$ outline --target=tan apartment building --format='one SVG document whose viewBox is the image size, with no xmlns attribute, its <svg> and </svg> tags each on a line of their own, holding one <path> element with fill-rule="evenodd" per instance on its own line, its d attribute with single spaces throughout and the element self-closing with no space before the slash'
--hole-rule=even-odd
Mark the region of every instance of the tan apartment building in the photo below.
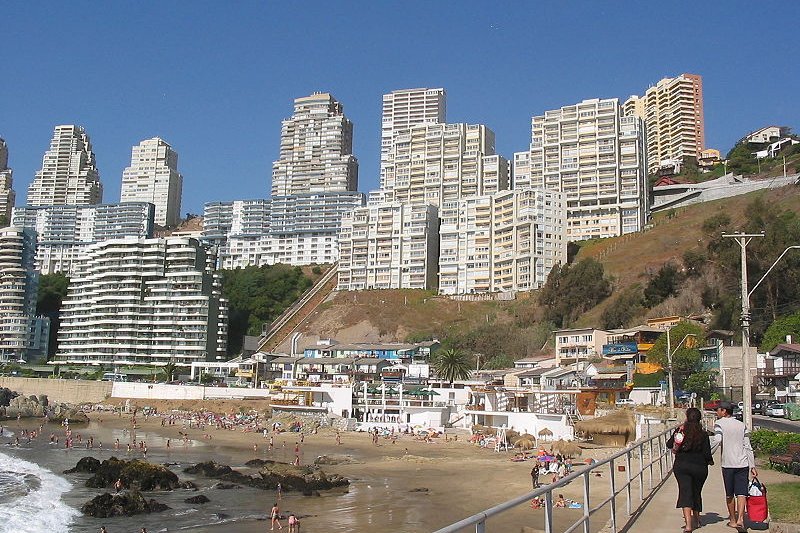
<svg viewBox="0 0 800 533">
<path fill-rule="evenodd" d="M 646 131 L 647 171 L 654 174 L 661 165 L 671 161 L 682 161 L 688 158 L 698 159 L 705 146 L 704 132 L 703 89 L 702 79 L 700 75 L 685 73 L 673 78 L 664 78 L 645 92 L 644 96 L 632 96 L 623 104 L 624 114 L 628 116 L 636 116 L 644 120 Z"/>
</svg>

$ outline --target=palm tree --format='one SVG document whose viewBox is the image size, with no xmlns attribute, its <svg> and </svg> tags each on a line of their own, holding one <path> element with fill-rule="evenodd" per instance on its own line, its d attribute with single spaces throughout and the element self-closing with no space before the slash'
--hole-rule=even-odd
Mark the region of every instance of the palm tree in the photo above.
<svg viewBox="0 0 800 533">
<path fill-rule="evenodd" d="M 177 364 L 173 361 L 168 361 L 162 369 L 165 379 L 166 383 L 173 381 L 173 377 L 177 369 Z"/>
<path fill-rule="evenodd" d="M 448 380 L 451 387 L 454 381 L 458 379 L 466 379 L 470 377 L 471 368 L 471 364 L 466 354 L 458 350 L 450 349 L 446 349 L 438 352 L 433 360 L 433 367 L 439 377 Z"/>
</svg>

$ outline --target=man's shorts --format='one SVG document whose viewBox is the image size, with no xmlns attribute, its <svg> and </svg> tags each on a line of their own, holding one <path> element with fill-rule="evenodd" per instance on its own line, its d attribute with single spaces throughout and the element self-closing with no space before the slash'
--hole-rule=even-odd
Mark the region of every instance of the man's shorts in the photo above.
<svg viewBox="0 0 800 533">
<path fill-rule="evenodd" d="M 748 496 L 749 472 L 749 467 L 733 468 L 728 468 L 722 467 L 722 473 L 723 481 L 725 489 L 726 497 L 731 498 L 737 496 Z"/>
</svg>

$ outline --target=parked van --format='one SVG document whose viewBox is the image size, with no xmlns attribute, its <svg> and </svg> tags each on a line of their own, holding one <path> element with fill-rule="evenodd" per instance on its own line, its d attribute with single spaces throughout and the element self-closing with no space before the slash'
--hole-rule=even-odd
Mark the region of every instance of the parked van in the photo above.
<svg viewBox="0 0 800 533">
<path fill-rule="evenodd" d="M 108 372 L 103 374 L 102 381 L 123 382 L 127 382 L 127 375 L 122 373 Z"/>
</svg>

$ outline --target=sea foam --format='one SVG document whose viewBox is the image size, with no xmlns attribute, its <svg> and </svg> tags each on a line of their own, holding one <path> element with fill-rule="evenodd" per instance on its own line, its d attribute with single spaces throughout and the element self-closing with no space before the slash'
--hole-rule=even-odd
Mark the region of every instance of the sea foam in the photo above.
<svg viewBox="0 0 800 533">
<path fill-rule="evenodd" d="M 20 496 L 0 503 L 0 532 L 39 533 L 49 531 L 69 531 L 68 527 L 80 513 L 63 502 L 61 496 L 71 489 L 71 484 L 65 479 L 33 463 L 0 452 L 0 470 L 7 474 L 19 474 L 19 483 L 24 483 L 27 477 L 29 491 L 21 491 Z M 30 476 L 38 477 L 39 483 L 30 483 Z"/>
</svg>

